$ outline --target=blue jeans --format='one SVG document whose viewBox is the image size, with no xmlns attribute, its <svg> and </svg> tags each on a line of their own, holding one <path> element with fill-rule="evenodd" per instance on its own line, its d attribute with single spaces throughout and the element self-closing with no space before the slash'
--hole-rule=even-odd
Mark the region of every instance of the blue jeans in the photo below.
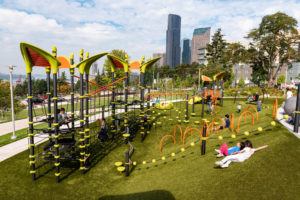
<svg viewBox="0 0 300 200">
<path fill-rule="evenodd" d="M 207 111 L 212 112 L 211 103 L 212 102 L 207 102 Z"/>
</svg>

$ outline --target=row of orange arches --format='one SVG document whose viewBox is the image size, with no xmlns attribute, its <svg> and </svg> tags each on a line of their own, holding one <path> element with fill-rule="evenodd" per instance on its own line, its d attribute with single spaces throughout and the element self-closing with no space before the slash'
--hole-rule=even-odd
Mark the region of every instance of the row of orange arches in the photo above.
<svg viewBox="0 0 300 200">
<path fill-rule="evenodd" d="M 209 125 L 207 122 L 203 122 L 201 129 L 201 132 L 198 128 L 187 127 L 183 133 L 180 125 L 175 125 L 174 128 L 174 134 L 172 135 L 167 135 L 163 136 L 160 142 L 160 153 L 162 149 L 162 144 L 163 140 L 167 137 L 172 137 L 175 145 L 176 143 L 176 138 L 175 140 L 177 130 L 181 131 L 180 132 L 180 140 L 182 140 L 182 145 L 184 148 L 186 134 L 190 132 L 191 134 L 191 139 L 193 135 L 193 131 L 195 131 L 199 133 L 200 134 L 200 138 L 202 138 L 203 132 L 203 128 L 204 124 L 205 124 L 207 128 L 206 137 L 209 136 L 209 132 L 213 133 L 213 126 L 215 126 L 216 134 L 218 134 L 219 127 L 215 124 L 215 120 L 220 120 L 223 125 L 224 128 L 225 124 L 224 120 L 220 117 L 215 117 Z M 244 121 L 245 123 L 247 119 L 247 115 L 250 115 L 252 120 L 252 125 L 256 124 L 255 123 L 255 119 L 258 120 L 258 114 L 257 110 L 254 106 L 250 105 L 249 105 L 243 113 L 239 116 L 237 124 L 236 134 L 238 135 L 239 133 L 239 128 L 241 119 L 244 117 Z M 277 99 L 275 99 L 273 107 L 273 115 L 276 121 L 276 119 L 278 103 Z M 231 114 L 230 119 L 231 123 L 229 128 L 230 128 L 233 133 L 234 131 L 234 114 Z M 254 110 L 255 114 L 255 118 L 252 112 L 250 112 L 250 109 Z"/>
</svg>

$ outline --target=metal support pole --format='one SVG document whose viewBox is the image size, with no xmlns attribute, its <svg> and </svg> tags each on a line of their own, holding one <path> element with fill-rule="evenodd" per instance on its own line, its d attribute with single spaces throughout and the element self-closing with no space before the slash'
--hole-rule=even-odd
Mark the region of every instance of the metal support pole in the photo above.
<svg viewBox="0 0 300 200">
<path fill-rule="evenodd" d="M 54 123 L 53 123 L 55 130 L 54 128 L 55 133 L 54 131 L 55 137 L 54 135 L 55 141 L 54 147 L 55 149 L 55 157 L 54 155 L 55 161 L 55 165 L 56 171 L 55 175 L 56 177 L 56 181 L 59 182 L 60 180 L 60 161 L 59 156 L 60 158 L 59 149 L 59 139 L 58 141 L 59 133 L 59 129 L 58 116 L 57 97 L 57 73 L 53 74 L 53 87 L 54 91 L 53 93 L 54 111 Z"/>
<path fill-rule="evenodd" d="M 51 122 L 51 97 L 50 80 L 50 74 L 51 68 L 49 67 L 46 68 L 47 84 L 47 102 L 48 100 L 47 105 L 48 109 L 47 116 L 48 129 L 49 143 L 51 144 L 53 143 L 51 135 L 52 135 L 51 130 L 52 123 Z"/>
<path fill-rule="evenodd" d="M 206 123 L 204 123 L 203 130 L 202 139 L 201 154 L 201 155 L 205 155 L 206 147 L 206 129 L 207 131 Z"/>
<path fill-rule="evenodd" d="M 105 106 L 104 104 L 102 107 L 102 119 L 104 119 Z M 105 96 L 104 97 L 105 99 Z"/>
<path fill-rule="evenodd" d="M 111 101 L 112 107 L 112 112 L 111 117 L 112 121 L 111 130 L 112 136 L 112 140 L 114 140 L 114 138 L 116 130 L 115 127 L 116 129 L 115 118 L 115 91 L 116 85 L 113 85 L 112 88 L 112 97 Z M 112 82 L 115 82 L 115 75 L 113 71 L 112 74 Z"/>
<path fill-rule="evenodd" d="M 10 65 L 9 67 L 10 75 L 10 83 L 11 99 L 11 107 L 12 119 L 13 133 L 13 137 L 12 135 L 11 139 L 15 139 L 18 137 L 15 134 L 15 126 L 14 111 L 13 91 L 13 76 L 12 74 L 14 66 Z"/>
<path fill-rule="evenodd" d="M 192 111 L 192 115 L 195 115 L 195 90 L 193 90 L 193 100 Z"/>
<path fill-rule="evenodd" d="M 130 134 L 130 132 L 128 126 L 128 72 L 125 72 L 125 76 L 127 77 L 125 80 L 125 116 L 124 125 L 126 133 Z"/>
<path fill-rule="evenodd" d="M 221 79 L 220 84 L 221 89 L 220 90 L 220 105 L 223 106 L 223 89 L 224 91 L 223 84 L 223 79 Z"/>
<path fill-rule="evenodd" d="M 198 93 L 200 90 L 200 74 L 201 70 L 199 66 L 198 79 Z"/>
<path fill-rule="evenodd" d="M 189 121 L 188 108 L 188 104 L 189 94 L 187 94 L 187 95 L 186 99 L 187 97 L 186 102 L 186 108 L 185 121 L 183 122 L 188 123 Z"/>
<path fill-rule="evenodd" d="M 89 125 L 89 74 L 86 73 L 85 76 L 85 104 L 86 108 L 85 119 L 85 158 L 88 158 L 90 156 L 89 149 L 90 144 Z M 87 163 L 86 161 L 85 164 Z"/>
<path fill-rule="evenodd" d="M 295 115 L 294 128 L 294 132 L 297 133 L 298 133 L 299 126 L 299 122 L 300 114 L 299 116 L 300 112 L 299 114 L 300 110 L 300 84 L 298 84 L 297 98 L 296 105 Z"/>
<path fill-rule="evenodd" d="M 128 176 L 129 176 L 129 161 L 130 163 L 129 158 L 129 151 L 127 150 L 125 154 L 125 175 Z"/>
<path fill-rule="evenodd" d="M 205 95 L 205 91 L 206 89 L 202 87 L 203 92 L 202 93 L 202 109 L 201 118 L 205 117 L 204 116 L 204 105 Z"/>
<path fill-rule="evenodd" d="M 32 176 L 32 180 L 34 181 L 36 177 L 35 162 L 35 157 L 34 140 L 33 125 L 32 102 L 32 97 L 33 99 L 32 92 L 32 86 L 31 77 L 31 73 L 29 73 L 27 74 L 28 82 L 27 86 L 28 85 L 27 89 L 28 95 L 28 115 L 29 119 L 28 120 L 29 128 L 28 132 L 29 131 L 28 135 L 30 140 L 29 142 L 30 142 L 29 146 L 30 152 L 29 158 L 30 162 L 30 173 Z"/>
<path fill-rule="evenodd" d="M 149 134 L 150 132 L 150 118 L 149 120 L 150 116 L 150 97 L 149 93 L 150 95 L 151 83 L 151 79 L 150 81 L 151 77 L 151 73 L 152 72 L 148 71 L 148 82 L 147 86 L 148 90 L 147 103 L 147 130 L 146 134 Z"/>
<path fill-rule="evenodd" d="M 84 124 L 84 90 L 83 86 L 84 82 L 83 78 L 83 74 L 80 74 L 80 97 L 79 95 L 80 101 L 80 133 L 80 137 L 79 142 L 80 140 L 80 147 L 79 145 L 80 151 L 80 169 L 82 172 L 83 175 L 85 171 L 84 161 L 85 149 L 84 141 L 85 141 L 84 135 L 85 137 Z"/>
<path fill-rule="evenodd" d="M 75 115 L 74 111 L 75 113 L 74 104 L 74 76 L 73 77 L 74 73 L 74 68 L 70 68 L 70 73 L 71 77 L 70 75 L 71 85 L 71 90 L 70 95 L 71 93 L 71 116 L 72 120 L 71 124 L 72 134 L 72 140 L 76 139 L 75 138 L 74 134 L 75 128 Z M 70 58 L 70 62 L 71 66 L 74 65 L 74 54 L 71 54 Z"/>
<path fill-rule="evenodd" d="M 144 128 L 144 77 L 145 73 L 143 72 L 141 72 L 140 75 L 140 100 L 141 98 L 140 105 L 140 119 L 141 133 L 140 131 L 141 135 L 141 142 L 143 142 L 144 138 L 144 133 L 145 135 Z"/>
</svg>

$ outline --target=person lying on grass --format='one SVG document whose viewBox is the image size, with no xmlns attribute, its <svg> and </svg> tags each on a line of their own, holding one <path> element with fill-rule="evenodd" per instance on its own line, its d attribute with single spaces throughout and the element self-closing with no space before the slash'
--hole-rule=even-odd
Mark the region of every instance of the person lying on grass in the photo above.
<svg viewBox="0 0 300 200">
<path fill-rule="evenodd" d="M 268 145 L 266 145 L 259 147 L 255 149 L 252 146 L 252 145 L 251 141 L 247 140 L 246 142 L 245 140 L 245 147 L 243 150 L 233 153 L 235 155 L 230 155 L 220 161 L 214 163 L 222 168 L 227 168 L 231 162 L 243 162 L 252 156 L 254 152 L 268 147 Z"/>
<path fill-rule="evenodd" d="M 243 142 L 238 142 L 236 146 L 229 148 L 228 148 L 226 143 L 223 143 L 220 149 L 216 149 L 214 150 L 218 153 L 217 157 L 223 157 L 224 155 L 229 156 L 227 155 L 231 155 L 236 152 L 243 150 L 245 146 L 245 143 Z"/>
</svg>

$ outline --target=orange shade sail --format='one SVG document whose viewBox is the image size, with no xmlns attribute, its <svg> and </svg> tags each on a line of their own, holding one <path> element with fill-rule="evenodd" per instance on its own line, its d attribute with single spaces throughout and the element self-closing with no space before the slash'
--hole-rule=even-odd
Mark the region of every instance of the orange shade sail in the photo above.
<svg viewBox="0 0 300 200">
<path fill-rule="evenodd" d="M 201 75 L 202 81 L 207 82 L 211 82 L 212 80 L 212 79 L 206 76 L 202 75 L 202 77 Z"/>
<path fill-rule="evenodd" d="M 68 58 L 63 56 L 60 56 L 56 58 L 61 62 L 61 66 L 58 67 L 60 68 L 71 68 L 71 66 Z"/>
</svg>

